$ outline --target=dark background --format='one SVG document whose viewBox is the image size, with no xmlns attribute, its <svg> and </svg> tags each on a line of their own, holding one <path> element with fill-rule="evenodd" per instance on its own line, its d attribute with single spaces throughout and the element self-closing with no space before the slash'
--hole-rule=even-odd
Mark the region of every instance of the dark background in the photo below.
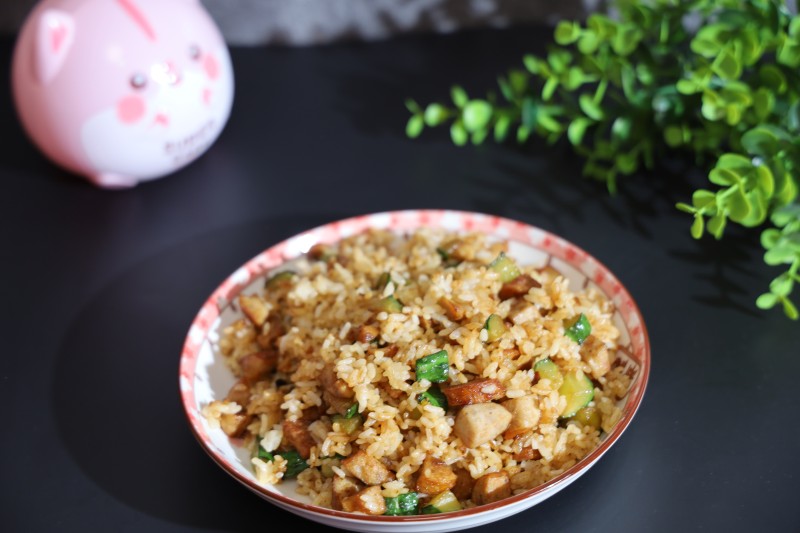
<svg viewBox="0 0 800 533">
<path fill-rule="evenodd" d="M 606 264 L 630 290 L 645 317 L 652 344 L 652 372 L 643 404 L 629 429 L 596 466 L 571 486 L 528 511 L 476 531 L 672 532 L 677 531 L 800 531 L 798 492 L 800 325 L 775 312 L 759 312 L 752 303 L 778 272 L 764 265 L 757 232 L 731 228 L 722 242 L 690 239 L 688 217 L 674 210 L 674 202 L 687 199 L 701 177 L 676 161 L 623 182 L 619 195 L 609 196 L 603 185 L 580 178 L 580 161 L 564 146 L 546 147 L 538 140 L 527 146 L 453 147 L 445 131 L 429 131 L 413 142 L 404 136 L 407 96 L 423 102 L 446 99 L 452 83 L 461 82 L 473 95 L 494 88 L 496 75 L 519 63 L 524 52 L 541 51 L 551 31 L 543 27 L 474 31 L 445 36 L 415 35 L 372 44 L 344 44 L 315 48 L 233 48 L 237 93 L 230 122 L 217 143 L 201 159 L 174 175 L 124 191 L 102 191 L 51 166 L 25 138 L 14 113 L 8 81 L 12 39 L 0 40 L 4 68 L 0 74 L 0 198 L 4 348 L 0 357 L 0 403 L 4 421 L 0 439 L 0 527 L 3 531 L 257 531 L 287 520 L 294 527 L 326 529 L 294 517 L 256 497 L 216 466 L 192 437 L 178 395 L 178 361 L 185 334 L 199 306 L 230 272 L 265 248 L 300 231 L 354 214 L 408 208 L 449 208 L 487 212 L 524 221 L 564 236 Z"/>
</svg>

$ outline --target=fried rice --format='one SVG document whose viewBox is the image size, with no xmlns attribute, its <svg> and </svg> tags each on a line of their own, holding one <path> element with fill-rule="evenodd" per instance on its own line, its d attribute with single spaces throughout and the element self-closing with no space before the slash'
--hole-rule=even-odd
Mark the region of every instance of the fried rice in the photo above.
<svg viewBox="0 0 800 533">
<path fill-rule="evenodd" d="M 564 472 L 594 449 L 622 415 L 618 403 L 630 387 L 630 378 L 614 365 L 619 333 L 613 322 L 614 305 L 593 287 L 571 291 L 568 280 L 554 269 L 525 266 L 506 256 L 508 244 L 477 233 L 458 233 L 426 228 L 405 234 L 373 229 L 330 245 L 317 245 L 305 256 L 271 273 L 263 288 L 237 299 L 243 317 L 224 329 L 217 348 L 238 380 L 225 398 L 210 403 L 202 409 L 213 428 L 220 428 L 250 450 L 256 479 L 266 485 L 297 477 L 297 491 L 321 507 L 371 514 L 408 514 L 449 511 L 490 503 L 541 484 Z M 422 361 L 443 360 L 438 377 L 424 372 Z M 589 386 L 578 399 L 565 383 L 571 379 Z M 582 316 L 591 331 L 577 337 L 570 333 Z"/>
</svg>

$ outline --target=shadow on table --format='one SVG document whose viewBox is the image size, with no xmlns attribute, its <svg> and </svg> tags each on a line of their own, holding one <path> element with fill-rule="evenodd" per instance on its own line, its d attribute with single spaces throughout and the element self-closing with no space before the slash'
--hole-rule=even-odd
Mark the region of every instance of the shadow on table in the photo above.
<svg viewBox="0 0 800 533">
<path fill-rule="evenodd" d="M 299 216 L 265 220 L 206 234 L 154 256 L 118 275 L 82 306 L 61 343 L 52 390 L 52 403 L 61 440 L 78 465 L 101 489 L 125 504 L 157 518 L 189 526 L 234 531 L 250 531 L 267 520 L 282 520 L 290 516 L 286 512 L 259 499 L 218 468 L 193 438 L 181 406 L 178 384 L 178 364 L 184 338 L 192 319 L 207 296 L 239 264 L 231 264 L 231 257 L 247 257 L 254 241 L 272 243 L 330 220 L 319 216 Z"/>
</svg>

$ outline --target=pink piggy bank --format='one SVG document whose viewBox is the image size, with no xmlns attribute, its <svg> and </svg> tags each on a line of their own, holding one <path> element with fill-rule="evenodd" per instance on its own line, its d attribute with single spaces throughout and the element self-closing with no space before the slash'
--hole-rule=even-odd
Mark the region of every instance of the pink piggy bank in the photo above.
<svg viewBox="0 0 800 533">
<path fill-rule="evenodd" d="M 20 118 L 31 139 L 53 161 L 103 187 L 127 187 L 174 172 L 197 158 L 215 141 L 228 119 L 233 99 L 233 76 L 230 56 L 218 28 L 198 0 L 42 0 L 30 14 L 19 35 L 13 57 L 13 93 Z"/>
</svg>

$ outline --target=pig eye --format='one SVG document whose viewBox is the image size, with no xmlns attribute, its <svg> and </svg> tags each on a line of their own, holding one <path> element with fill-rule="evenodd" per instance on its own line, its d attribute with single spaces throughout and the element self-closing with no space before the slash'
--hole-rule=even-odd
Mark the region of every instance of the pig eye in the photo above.
<svg viewBox="0 0 800 533">
<path fill-rule="evenodd" d="M 200 48 L 196 45 L 191 45 L 189 49 L 189 54 L 190 58 L 194 60 L 198 60 L 201 56 L 201 52 Z"/>
<path fill-rule="evenodd" d="M 147 79 L 144 75 L 140 73 L 135 73 L 129 80 L 131 87 L 137 90 L 141 90 L 145 87 L 147 83 Z"/>
</svg>

